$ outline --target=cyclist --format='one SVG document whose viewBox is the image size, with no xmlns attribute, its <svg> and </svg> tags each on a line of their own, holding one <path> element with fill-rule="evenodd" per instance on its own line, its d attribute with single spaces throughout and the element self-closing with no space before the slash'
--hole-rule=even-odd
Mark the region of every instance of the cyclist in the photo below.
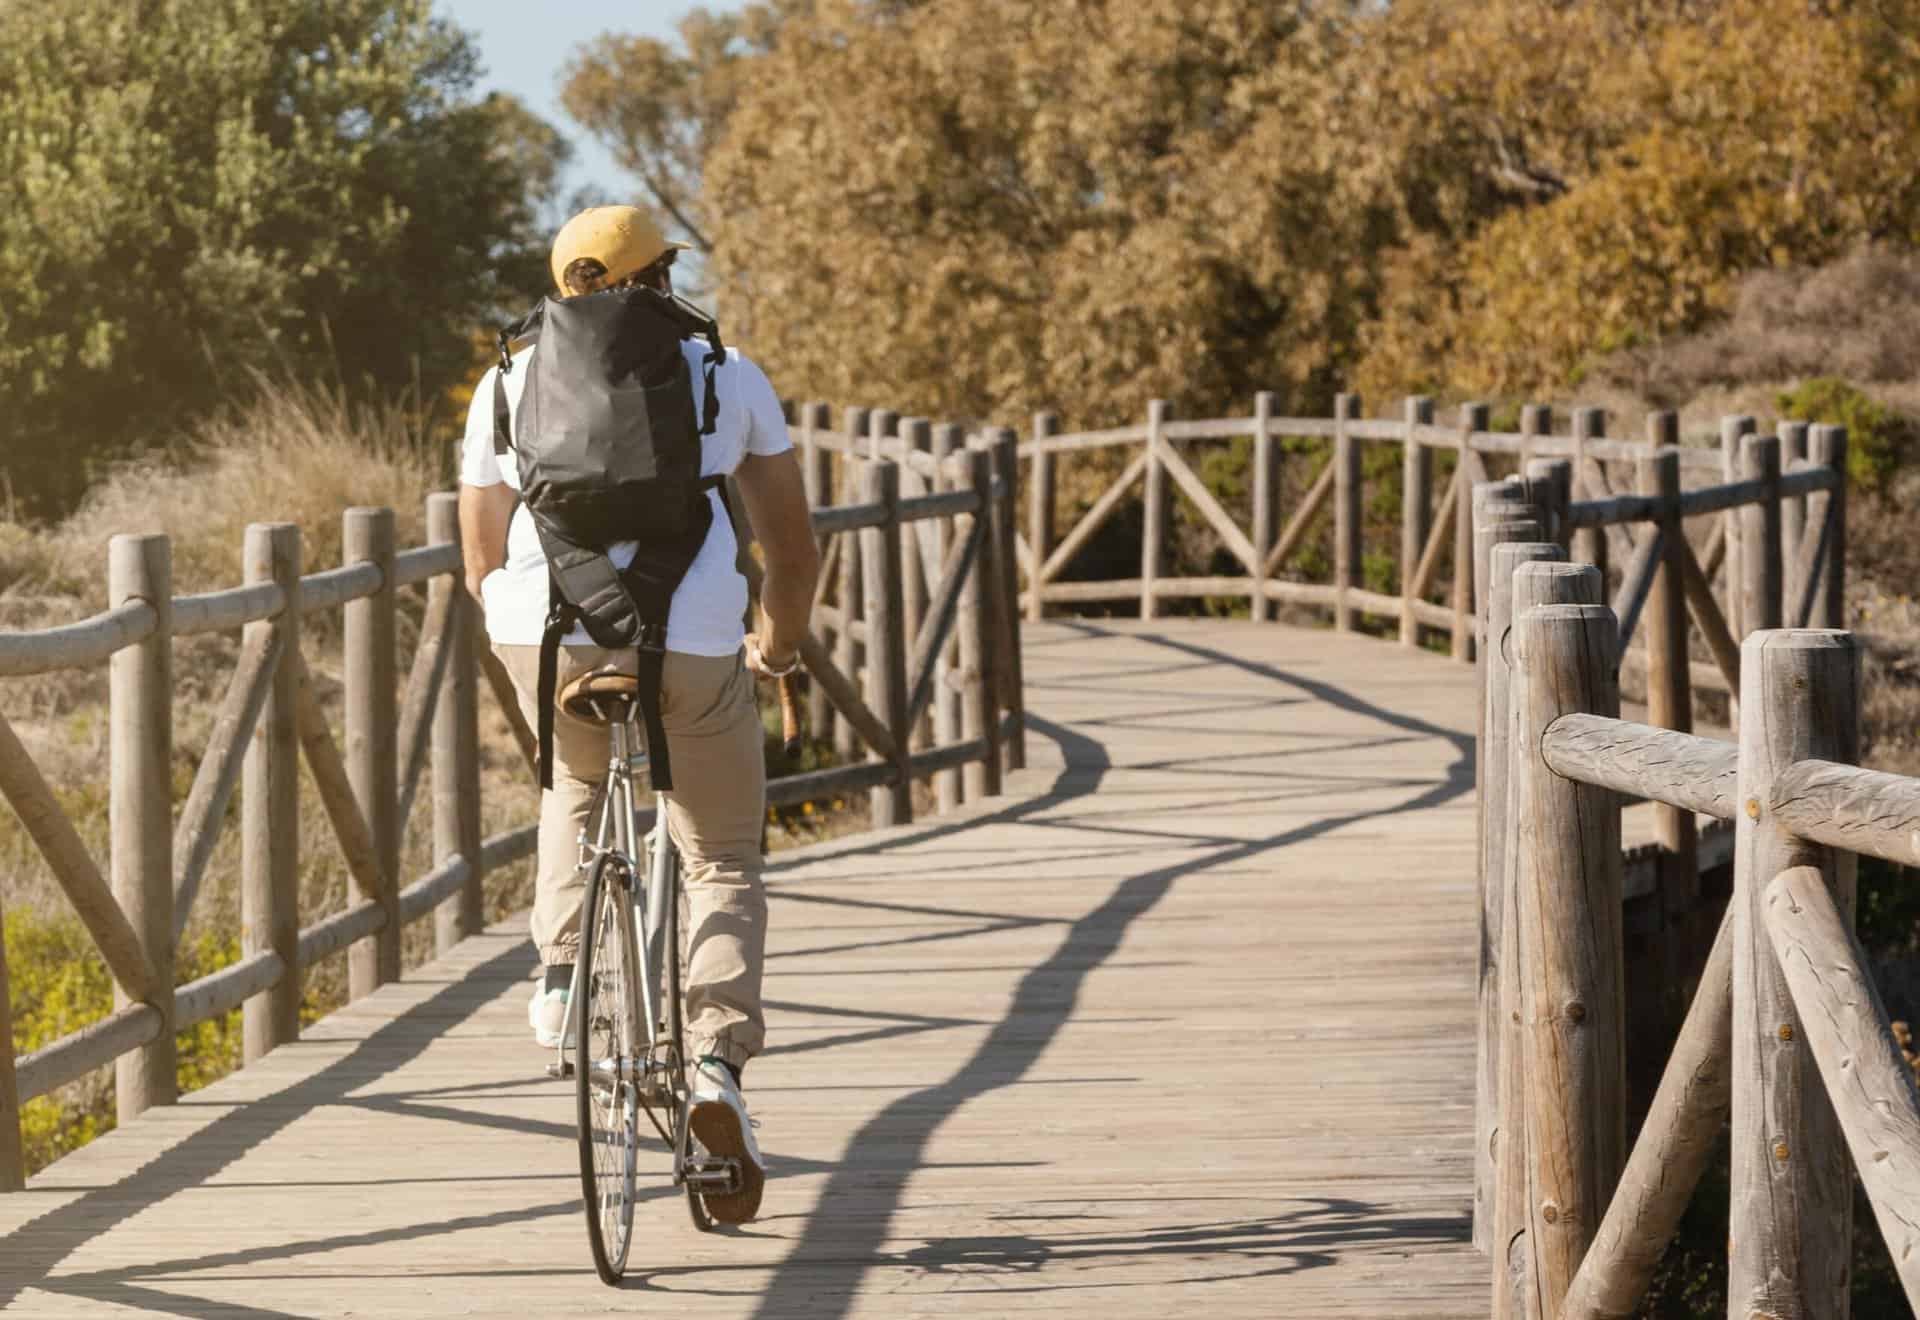
<svg viewBox="0 0 1920 1320">
<path fill-rule="evenodd" d="M 686 995 L 693 1134 L 712 1154 L 741 1162 L 743 1184 L 735 1194 L 705 1198 L 715 1220 L 740 1223 L 758 1212 L 765 1172 L 740 1088 L 743 1067 L 765 1042 L 761 990 L 767 920 L 761 842 L 765 808 L 763 742 L 752 679 L 791 672 L 807 622 L 819 562 L 801 475 L 776 394 L 759 366 L 731 348 L 716 372 L 717 419 L 702 443 L 702 475 L 733 474 L 766 558 L 760 629 L 746 634 L 747 587 L 736 567 L 736 537 L 715 491 L 713 525 L 670 605 L 660 703 L 673 769 L 667 824 L 684 866 L 690 945 Z M 460 510 L 467 586 L 484 610 L 489 639 L 513 680 L 529 724 L 537 726 L 538 653 L 549 602 L 548 566 L 530 516 L 518 502 L 516 467 L 494 453 L 494 367 L 475 389 L 462 448 Z M 576 845 L 609 762 L 609 730 L 554 711 L 552 788 L 542 792 L 532 936 L 544 968 L 528 1009 L 537 1042 L 551 1048 L 566 1029 L 583 885 Z M 684 244 L 666 242 L 647 213 L 628 205 L 588 209 L 563 225 L 550 252 L 553 278 L 562 298 L 640 282 L 670 292 L 672 264 Z M 634 672 L 635 652 L 601 650 L 577 626 L 560 647 L 556 690 L 593 671 Z M 536 343 L 516 353 L 504 393 L 514 408 L 529 373 L 518 368 Z M 682 346 L 697 381 L 706 367 L 706 343 L 688 339 Z"/>
</svg>

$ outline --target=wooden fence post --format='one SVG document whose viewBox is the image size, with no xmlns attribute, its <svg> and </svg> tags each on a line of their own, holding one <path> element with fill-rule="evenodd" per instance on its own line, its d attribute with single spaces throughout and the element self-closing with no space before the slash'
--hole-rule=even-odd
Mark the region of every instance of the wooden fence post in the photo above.
<svg viewBox="0 0 1920 1320">
<path fill-rule="evenodd" d="M 1029 546 L 1033 559 L 1034 570 L 1029 576 L 1029 595 L 1026 612 L 1027 618 L 1038 621 L 1044 617 L 1043 586 L 1038 568 L 1046 562 L 1054 541 L 1055 457 L 1037 446 L 1030 460 L 1029 515 Z M 1037 443 L 1059 433 L 1058 415 L 1047 410 L 1035 413 L 1033 420 L 1033 437 Z"/>
<path fill-rule="evenodd" d="M 901 553 L 901 573 L 903 612 L 902 634 L 904 653 L 910 656 L 917 645 L 929 601 L 928 572 L 938 574 L 939 560 L 927 565 L 922 547 L 931 548 L 930 542 L 923 542 L 923 534 L 931 533 L 931 521 L 901 521 L 898 531 Z M 926 418 L 903 418 L 899 425 L 901 453 L 899 480 L 902 499 L 931 493 L 931 483 L 913 461 L 913 457 L 931 452 L 931 424 Z M 911 751 L 925 750 L 930 744 L 932 733 L 930 710 L 911 728 Z"/>
<path fill-rule="evenodd" d="M 866 621 L 868 630 L 866 692 L 869 706 L 884 723 L 895 745 L 895 782 L 870 789 L 871 822 L 875 829 L 910 822 L 912 818 L 912 781 L 908 770 L 910 729 L 906 719 L 906 648 L 902 602 L 899 467 L 889 460 L 873 460 L 863 475 L 863 502 L 878 502 L 886 508 L 885 521 L 859 531 L 863 567 Z"/>
<path fill-rule="evenodd" d="M 1742 584 L 1745 580 L 1742 566 L 1741 511 L 1737 508 L 1725 511 L 1723 517 L 1727 593 L 1727 622 L 1734 640 L 1738 641 L 1755 628 L 1742 615 Z M 1741 437 L 1755 430 L 1755 419 L 1745 416 L 1726 416 L 1721 419 L 1720 437 L 1723 479 L 1730 484 L 1739 479 Z"/>
<path fill-rule="evenodd" d="M 1774 780 L 1793 762 L 1810 758 L 1852 764 L 1858 753 L 1857 695 L 1860 654 L 1852 634 L 1821 630 L 1775 630 L 1752 633 L 1742 647 L 1734 898 L 1730 1234 L 1728 1302 L 1729 1316 L 1846 1316 L 1848 1304 L 1852 1197 L 1851 1175 L 1843 1134 L 1813 1063 L 1763 916 L 1765 891 L 1777 875 L 1796 866 L 1818 866 L 1849 925 L 1854 905 L 1855 858 L 1798 838 L 1772 814 Z"/>
<path fill-rule="evenodd" d="M 1540 509 L 1547 539 L 1565 547 L 1570 547 L 1571 532 L 1568 526 L 1571 500 L 1572 464 L 1566 459 L 1545 457 L 1529 459 L 1525 467 L 1526 482 L 1530 500 Z"/>
<path fill-rule="evenodd" d="M 435 864 L 459 855 L 468 865 L 467 878 L 459 893 L 443 901 L 435 910 L 435 951 L 445 953 L 463 939 L 480 932 L 484 925 L 483 872 L 480 863 L 481 830 L 476 657 L 473 653 L 473 607 L 459 572 L 433 577 L 429 587 L 429 616 L 438 600 L 451 595 L 444 678 L 432 718 L 433 827 Z M 456 494 L 440 491 L 428 496 L 426 514 L 428 543 L 458 545 L 460 540 Z"/>
<path fill-rule="evenodd" d="M 953 677 L 960 670 L 959 649 L 964 620 L 936 661 L 933 704 L 934 736 L 937 745 L 948 745 L 961 740 L 960 697 L 954 686 Z M 936 484 L 941 489 L 954 489 L 964 485 L 948 471 L 949 462 L 956 450 L 962 448 L 961 428 L 951 423 L 934 427 L 931 450 L 939 474 Z M 962 773 L 956 769 L 939 771 L 932 777 L 938 811 L 944 813 L 956 809 L 962 803 Z M 957 520 L 942 520 L 938 543 L 943 564 L 948 546 L 960 532 Z"/>
<path fill-rule="evenodd" d="M 889 446 L 884 443 L 897 435 L 899 416 L 897 412 L 890 409 L 878 408 L 870 411 L 867 416 L 869 447 L 868 456 L 872 459 L 886 458 Z"/>
<path fill-rule="evenodd" d="M 1164 468 L 1158 455 L 1163 442 L 1162 429 L 1169 416 L 1169 405 L 1165 400 L 1155 399 L 1149 402 L 1147 426 L 1147 454 L 1144 477 L 1140 618 L 1153 619 L 1157 614 L 1154 586 L 1164 564 L 1166 527 L 1171 509 Z"/>
<path fill-rule="evenodd" d="M 1783 549 L 1783 591 L 1786 602 L 1798 602 L 1803 584 L 1792 581 L 1789 575 L 1805 529 L 1808 504 L 1806 496 L 1800 495 L 1785 500 L 1782 505 L 1781 534 Z M 1809 424 L 1803 421 L 1781 420 L 1777 426 L 1782 472 L 1791 472 L 1797 463 L 1808 458 Z"/>
<path fill-rule="evenodd" d="M 373 843 L 382 887 L 380 894 L 365 893 L 356 879 L 349 884 L 352 903 L 376 899 L 386 911 L 387 920 L 379 931 L 349 948 L 349 1000 L 356 1000 L 399 977 L 398 846 L 396 783 L 395 525 L 391 508 L 348 508 L 343 518 L 343 559 L 347 564 L 373 563 L 383 577 L 379 590 L 345 605 L 344 641 L 346 678 L 345 756 L 350 782 Z"/>
<path fill-rule="evenodd" d="M 241 798 L 242 863 L 241 912 L 243 956 L 270 949 L 282 960 L 279 983 L 246 1001 L 243 1007 L 243 1059 L 248 1064 L 298 1037 L 303 975 L 299 957 L 300 768 L 298 731 L 301 543 L 297 524 L 252 524 L 245 530 L 244 577 L 247 584 L 274 582 L 285 594 L 286 603 L 278 617 L 246 625 L 245 636 L 250 642 L 256 634 L 277 631 L 283 648 L 245 753 Z"/>
<path fill-rule="evenodd" d="M 833 474 L 833 452 L 818 440 L 818 433 L 830 429 L 831 418 L 827 404 L 809 401 L 802 409 L 803 477 L 809 509 L 818 509 L 832 504 L 834 497 Z M 807 727 L 810 737 L 817 739 L 831 739 L 835 713 L 823 689 L 817 682 L 806 683 Z M 815 624 L 816 635 L 822 630 Z"/>
<path fill-rule="evenodd" d="M 1255 397 L 1252 465 L 1253 469 L 1251 540 L 1256 553 L 1250 588 L 1250 618 L 1255 622 L 1268 621 L 1273 615 L 1273 608 L 1264 591 L 1268 576 L 1266 565 L 1278 528 L 1278 476 L 1280 467 L 1271 425 L 1279 397 L 1273 391 L 1260 391 Z"/>
<path fill-rule="evenodd" d="M 1556 1317 L 1619 1177 L 1625 1148 L 1624 998 L 1622 960 L 1622 868 L 1618 800 L 1614 792 L 1559 777 L 1542 755 L 1542 734 L 1553 721 L 1571 712 L 1617 717 L 1617 626 L 1611 610 L 1601 605 L 1554 605 L 1531 608 L 1515 622 L 1515 662 L 1521 690 L 1515 693 L 1513 731 L 1517 908 L 1520 924 L 1528 1214 L 1525 1245 L 1533 1304 L 1543 1316 Z"/>
<path fill-rule="evenodd" d="M 844 539 L 839 564 L 838 595 L 841 623 L 835 642 L 834 663 L 843 675 L 857 687 L 861 681 L 859 670 L 861 648 L 854 636 L 854 625 L 859 621 L 864 602 L 861 574 L 860 540 L 857 533 L 841 533 Z M 852 504 L 863 487 L 859 463 L 851 448 L 869 430 L 869 410 L 858 406 L 845 408 L 842 422 L 850 447 L 842 453 L 841 469 L 842 499 Z M 836 759 L 843 764 L 850 762 L 858 753 L 859 741 L 850 721 L 842 717 L 835 721 L 833 736 Z"/>
<path fill-rule="evenodd" d="M 1586 407 L 1574 410 L 1572 421 L 1575 451 L 1573 477 L 1575 484 L 1586 493 L 1589 499 L 1602 498 L 1606 492 L 1588 488 L 1587 461 L 1587 446 L 1590 441 L 1605 438 L 1606 415 L 1603 409 Z M 1600 571 L 1603 587 L 1606 581 L 1609 565 L 1609 549 L 1605 527 L 1581 529 L 1576 535 L 1575 557 L 1592 564 Z"/>
<path fill-rule="evenodd" d="M 1494 1174 L 1490 1135 L 1495 1124 L 1499 1074 L 1498 965 L 1502 911 L 1497 873 L 1489 866 L 1489 850 L 1505 809 L 1504 795 L 1497 800 L 1488 790 L 1493 713 L 1488 690 L 1488 651 L 1483 647 L 1477 677 L 1479 689 L 1478 746 L 1483 750 L 1475 759 L 1477 815 L 1476 824 L 1477 854 L 1480 860 L 1480 923 L 1475 1130 L 1474 1244 L 1482 1251 L 1492 1251 Z M 1535 542 L 1543 539 L 1543 530 L 1531 507 L 1517 500 L 1489 498 L 1520 489 L 1502 483 L 1481 485 L 1475 504 L 1474 558 L 1478 563 L 1476 596 L 1483 612 L 1478 628 L 1485 634 L 1492 546 L 1502 542 Z"/>
<path fill-rule="evenodd" d="M 1420 558 L 1431 530 L 1432 515 L 1431 502 L 1433 451 L 1416 437 L 1415 428 L 1432 424 L 1434 413 L 1431 397 L 1408 397 L 1404 406 L 1406 433 L 1403 444 L 1402 517 L 1400 567 L 1400 586 L 1402 605 L 1399 634 L 1402 645 L 1418 648 L 1421 641 L 1421 628 L 1416 614 L 1412 588 Z"/>
<path fill-rule="evenodd" d="M 170 543 L 160 535 L 118 535 L 109 542 L 108 608 L 140 600 L 157 612 L 156 628 L 146 639 L 113 653 L 109 665 L 111 883 L 113 892 L 155 973 L 152 1003 L 162 1024 L 154 1041 L 116 1059 L 116 1108 L 123 1124 L 153 1105 L 172 1104 L 177 1098 L 173 987 L 174 951 L 172 896 L 172 595 Z M 116 982 L 114 1000 L 117 1009 L 131 1002 Z"/>
<path fill-rule="evenodd" d="M 1821 578 L 1813 594 L 1813 608 L 1808 621 L 1814 627 L 1845 628 L 1847 616 L 1845 597 L 1847 536 L 1846 526 L 1848 465 L 1846 427 L 1820 424 L 1812 429 L 1812 460 L 1836 474 L 1836 484 L 1827 494 L 1825 509 L 1827 551 L 1818 569 Z"/>
<path fill-rule="evenodd" d="M 1349 604 L 1349 591 L 1364 584 L 1362 569 L 1362 525 L 1361 508 L 1362 482 L 1359 441 L 1349 433 L 1348 423 L 1361 415 L 1361 402 L 1357 396 L 1343 393 L 1336 397 L 1334 421 L 1335 429 L 1333 461 L 1335 465 L 1335 534 L 1334 579 L 1335 596 L 1334 625 L 1337 632 L 1353 629 L 1355 612 Z"/>
<path fill-rule="evenodd" d="M 1510 1018 L 1517 1012 L 1520 990 L 1517 903 L 1513 884 L 1512 813 L 1510 794 L 1511 671 L 1508 638 L 1514 616 L 1537 604 L 1598 602 L 1597 576 L 1588 567 L 1565 564 L 1566 550 L 1551 541 L 1496 543 L 1490 555 L 1487 649 L 1487 732 L 1478 759 L 1484 764 L 1483 793 L 1487 808 L 1483 866 L 1494 888 L 1496 910 L 1500 913 L 1489 1036 L 1497 1048 L 1497 1076 L 1485 1139 L 1493 1164 L 1490 1243 L 1494 1266 L 1494 1314 L 1498 1317 L 1524 1317 L 1524 1271 L 1517 1270 L 1513 1244 L 1526 1227 L 1526 1200 L 1521 1042 Z"/>
<path fill-rule="evenodd" d="M 1538 441 L 1550 435 L 1552 427 L 1552 411 L 1550 406 L 1535 404 L 1523 404 L 1520 410 L 1518 424 L 1521 437 L 1521 449 L 1518 466 L 1524 474 L 1535 457 L 1535 446 Z"/>
<path fill-rule="evenodd" d="M 1759 502 L 1737 509 L 1741 519 L 1742 572 L 1739 587 L 1742 600 L 1740 611 L 1744 626 L 1751 632 L 1782 627 L 1783 621 L 1783 565 L 1780 443 L 1778 437 L 1747 434 L 1741 438 L 1740 479 L 1762 481 L 1766 492 Z"/>
<path fill-rule="evenodd" d="M 1454 614 L 1450 650 L 1454 660 L 1470 662 L 1474 659 L 1473 622 L 1474 618 L 1473 579 L 1474 564 L 1473 491 L 1475 484 L 1466 474 L 1472 470 L 1471 438 L 1473 433 L 1487 430 L 1490 414 L 1488 404 L 1468 403 L 1460 409 L 1457 460 L 1462 475 L 1456 483 L 1457 505 L 1454 532 L 1455 539 L 1451 601 Z"/>
<path fill-rule="evenodd" d="M 1679 508 L 1681 481 L 1677 414 L 1669 411 L 1650 414 L 1646 422 L 1649 451 L 1638 460 L 1636 474 L 1640 494 L 1659 498 L 1662 508 L 1654 523 L 1664 537 L 1663 553 L 1643 615 L 1647 649 L 1646 696 L 1649 724 L 1686 733 L 1693 729 L 1685 576 L 1688 548 Z M 1687 983 L 1692 962 L 1689 935 L 1700 913 L 1697 823 L 1692 811 L 1657 802 L 1652 807 L 1655 841 L 1660 849 L 1657 864 L 1660 924 L 1656 938 L 1658 961 L 1662 971 L 1659 995 L 1662 1028 L 1677 1027 L 1692 997 Z"/>
<path fill-rule="evenodd" d="M 1026 764 L 1024 691 L 1016 536 L 1017 518 L 1017 436 L 1012 430 L 1003 428 L 993 433 L 990 451 L 993 475 L 1000 492 L 994 502 L 990 528 L 996 553 L 992 561 L 998 587 L 997 614 L 1001 652 L 999 695 L 1010 721 L 1002 739 L 1005 771 L 1023 770 Z"/>
<path fill-rule="evenodd" d="M 996 628 L 993 616 L 994 593 L 988 585 L 989 574 L 993 572 L 992 557 L 998 549 L 989 533 L 984 536 L 973 569 L 962 580 L 959 621 L 961 669 L 964 680 L 962 708 L 962 736 L 964 740 L 985 739 L 986 753 L 980 760 L 966 762 L 963 774 L 967 802 L 998 795 L 1002 788 Z M 984 449 L 967 449 L 968 482 L 978 501 L 974 519 L 991 518 L 992 480 L 991 457 Z"/>
</svg>

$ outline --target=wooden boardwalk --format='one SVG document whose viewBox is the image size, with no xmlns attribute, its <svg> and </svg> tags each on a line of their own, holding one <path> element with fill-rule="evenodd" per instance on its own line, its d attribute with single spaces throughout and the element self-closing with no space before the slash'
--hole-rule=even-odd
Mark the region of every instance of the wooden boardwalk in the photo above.
<svg viewBox="0 0 1920 1320">
<path fill-rule="evenodd" d="M 770 1050 L 747 1074 L 772 1172 L 763 1220 L 731 1234 L 699 1235 L 663 1184 L 641 1214 L 626 1295 L 601 1286 L 587 1260 L 567 1085 L 544 1079 L 523 1018 L 533 958 L 520 924 L 503 925 L 310 1029 L 301 1041 L 64 1159 L 0 1205 L 0 1304 L 21 1315 L 514 1316 L 640 1311 L 690 1316 L 1448 1317 L 1486 1314 L 1488 1268 L 1470 1246 L 1474 935 L 1471 670 L 1386 643 L 1278 627 L 1172 621 L 1025 628 L 1033 764 L 1004 797 L 949 818 L 791 853 L 771 875 Z"/>
</svg>

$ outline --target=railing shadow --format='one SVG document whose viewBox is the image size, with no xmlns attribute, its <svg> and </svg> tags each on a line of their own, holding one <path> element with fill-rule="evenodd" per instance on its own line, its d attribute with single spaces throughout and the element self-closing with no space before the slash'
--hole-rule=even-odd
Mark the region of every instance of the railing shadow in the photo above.
<svg viewBox="0 0 1920 1320">
<path fill-rule="evenodd" d="M 1021 1080 L 1068 1021 L 1088 976 L 1112 958 L 1132 924 L 1162 901 L 1182 877 L 1255 858 L 1364 821 L 1424 810 L 1472 791 L 1473 737 L 1373 704 L 1346 689 L 1160 632 L 1129 632 L 1126 636 L 1216 666 L 1233 667 L 1360 717 L 1448 746 L 1454 753 L 1440 780 L 1396 804 L 1337 813 L 1254 840 L 1204 841 L 1195 856 L 1124 879 L 1095 909 L 1074 921 L 1053 953 L 1022 976 L 1006 1014 L 945 1082 L 898 1097 L 860 1127 L 850 1140 L 798 1242 L 760 1297 L 755 1320 L 800 1316 L 821 1320 L 847 1315 L 861 1278 L 889 1259 L 882 1249 L 908 1181 L 935 1132 L 972 1099 Z M 1050 790 L 985 819 L 1002 822 L 1038 816 L 1055 807 L 1095 795 L 1114 766 L 1103 742 L 1028 711 L 1028 729 L 1056 742 L 1065 764 Z M 1327 1253 L 1276 1246 L 1270 1272 L 1290 1272 L 1331 1262 Z M 1037 1246 L 998 1238 L 1003 1258 L 1036 1269 L 1049 1255 Z M 1445 1241 L 1464 1241 L 1469 1227 L 1461 1220 L 1421 1220 L 1419 1229 Z M 1355 1220 L 1344 1237 L 1337 1219 L 1322 1226 L 1319 1245 L 1356 1245 L 1366 1237 Z M 1135 1250 L 1177 1251 L 1179 1234 L 1136 1243 Z M 1104 630 L 1080 623 L 1074 630 L 1089 638 L 1107 637 Z M 865 1162 L 861 1152 L 886 1151 L 885 1161 Z M 1257 1225 L 1241 1242 L 1265 1241 Z M 858 1209 L 858 1215 L 837 1215 L 841 1206 Z M 1090 1249 L 1121 1251 L 1116 1242 Z"/>
</svg>

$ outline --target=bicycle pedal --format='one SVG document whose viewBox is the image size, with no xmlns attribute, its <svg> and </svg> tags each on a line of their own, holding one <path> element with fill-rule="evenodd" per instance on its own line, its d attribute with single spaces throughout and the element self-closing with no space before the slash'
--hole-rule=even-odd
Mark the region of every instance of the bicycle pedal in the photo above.
<svg viewBox="0 0 1920 1320">
<path fill-rule="evenodd" d="M 546 1075 L 553 1079 L 565 1079 L 573 1077 L 574 1071 L 571 1061 L 551 1062 L 545 1066 Z"/>
<path fill-rule="evenodd" d="M 739 1163 L 734 1159 L 688 1159 L 683 1176 L 685 1182 L 696 1189 L 708 1194 L 729 1194 L 738 1190 L 740 1182 Z"/>
</svg>

